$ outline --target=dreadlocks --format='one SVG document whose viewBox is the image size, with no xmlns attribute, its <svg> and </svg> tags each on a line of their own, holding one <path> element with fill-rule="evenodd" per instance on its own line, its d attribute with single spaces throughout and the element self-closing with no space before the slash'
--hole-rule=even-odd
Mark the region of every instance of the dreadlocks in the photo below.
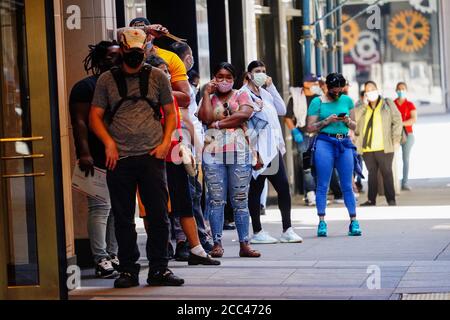
<svg viewBox="0 0 450 320">
<path fill-rule="evenodd" d="M 91 72 L 95 75 L 100 75 L 102 71 L 101 68 L 102 63 L 105 59 L 108 53 L 108 49 L 112 46 L 119 45 L 115 40 L 113 41 L 102 41 L 95 45 L 89 45 L 89 53 L 83 62 L 84 64 L 84 68 L 87 73 Z"/>
</svg>

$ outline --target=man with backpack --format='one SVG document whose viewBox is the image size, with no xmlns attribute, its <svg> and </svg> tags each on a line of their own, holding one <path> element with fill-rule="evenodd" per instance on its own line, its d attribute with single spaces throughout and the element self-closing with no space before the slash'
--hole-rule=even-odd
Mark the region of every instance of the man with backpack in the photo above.
<svg viewBox="0 0 450 320">
<path fill-rule="evenodd" d="M 140 266 L 137 262 L 140 254 L 137 244 L 137 237 L 135 221 L 136 191 L 139 187 L 141 199 L 147 211 L 152 213 L 146 217 L 149 228 L 147 246 L 151 254 L 149 258 L 149 271 L 147 283 L 152 286 L 180 286 L 184 284 L 184 280 L 177 277 L 168 269 L 167 245 L 169 238 L 167 207 L 168 195 L 164 161 L 171 147 L 171 136 L 176 127 L 176 116 L 173 102 L 171 86 L 167 77 L 162 71 L 144 64 L 147 35 L 141 29 L 129 28 L 122 31 L 119 38 L 123 62 L 121 66 L 103 74 L 98 80 L 90 115 L 90 124 L 93 131 L 105 145 L 107 176 L 107 181 L 111 199 L 111 203 L 115 218 L 116 235 L 119 247 L 120 277 L 113 285 L 117 288 L 126 288 L 138 286 Z M 164 128 L 161 124 L 160 106 L 163 107 L 165 118 Z"/>
</svg>

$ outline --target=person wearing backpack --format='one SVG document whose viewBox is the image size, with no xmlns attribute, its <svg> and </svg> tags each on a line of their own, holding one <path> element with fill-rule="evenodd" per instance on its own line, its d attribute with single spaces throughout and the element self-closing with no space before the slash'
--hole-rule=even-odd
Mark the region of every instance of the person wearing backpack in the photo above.
<svg viewBox="0 0 450 320">
<path fill-rule="evenodd" d="M 350 97 L 343 93 L 346 81 L 342 74 L 332 73 L 326 79 L 327 90 L 326 94 L 313 100 L 308 110 L 307 131 L 318 134 L 312 146 L 313 154 L 313 171 L 316 175 L 317 184 L 316 197 L 317 209 L 320 220 L 317 233 L 318 237 L 328 237 L 327 225 L 325 221 L 327 201 L 327 195 L 333 171 L 336 167 L 337 170 L 346 206 L 350 217 L 348 236 L 361 236 L 361 231 L 356 212 L 356 200 L 352 184 L 354 171 L 361 175 L 356 149 L 349 136 L 350 129 L 354 131 L 356 127 L 354 105 Z"/>
<path fill-rule="evenodd" d="M 395 151 L 399 149 L 402 136 L 403 124 L 401 114 L 394 102 L 381 96 L 376 83 L 372 81 L 368 81 L 365 85 L 365 93 L 368 101 L 368 105 L 357 110 L 357 119 L 361 119 L 358 123 L 355 133 L 356 137 L 356 145 L 358 149 L 358 153 L 363 154 L 364 161 L 369 171 L 368 184 L 368 201 L 360 205 L 364 207 L 376 206 L 376 202 L 378 193 L 378 172 L 382 174 L 385 196 L 389 206 L 396 206 L 396 195 L 394 183 L 393 167 L 393 163 Z"/>
<path fill-rule="evenodd" d="M 139 29 L 129 28 L 120 33 L 120 44 L 123 64 L 103 74 L 98 80 L 90 114 L 90 127 L 105 146 L 107 174 L 107 180 L 115 222 L 116 235 L 119 248 L 120 276 L 114 283 L 114 288 L 127 288 L 139 286 L 139 276 L 140 266 L 137 262 L 140 255 L 137 243 L 137 237 L 135 221 L 136 191 L 138 187 L 142 201 L 147 211 L 152 213 L 146 217 L 149 228 L 147 243 L 151 256 L 149 256 L 149 270 L 147 283 L 152 286 L 180 286 L 184 284 L 184 280 L 174 275 L 168 268 L 168 259 L 167 244 L 169 240 L 168 205 L 168 195 L 165 168 L 165 159 L 171 146 L 171 136 L 176 127 L 176 114 L 173 102 L 171 86 L 167 77 L 162 71 L 144 64 L 147 34 Z M 160 105 L 162 106 L 165 117 L 165 125 L 161 125 Z"/>
</svg>

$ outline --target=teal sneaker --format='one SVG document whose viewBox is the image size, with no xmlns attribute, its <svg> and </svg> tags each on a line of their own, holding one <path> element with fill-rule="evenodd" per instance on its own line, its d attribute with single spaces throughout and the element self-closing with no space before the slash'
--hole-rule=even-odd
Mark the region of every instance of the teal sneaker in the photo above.
<svg viewBox="0 0 450 320">
<path fill-rule="evenodd" d="M 327 223 L 323 221 L 322 220 L 319 224 L 318 229 L 318 234 L 317 232 L 318 237 L 327 237 Z"/>
<path fill-rule="evenodd" d="M 349 231 L 348 235 L 351 236 L 361 236 L 362 234 L 362 232 L 360 228 L 359 222 L 355 220 L 356 221 L 352 221 L 349 227 Z"/>
</svg>

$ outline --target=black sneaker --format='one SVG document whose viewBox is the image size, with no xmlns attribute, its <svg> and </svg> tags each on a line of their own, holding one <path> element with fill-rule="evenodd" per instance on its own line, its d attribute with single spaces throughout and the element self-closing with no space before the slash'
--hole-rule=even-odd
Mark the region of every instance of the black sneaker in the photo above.
<svg viewBox="0 0 450 320">
<path fill-rule="evenodd" d="M 376 206 L 376 203 L 370 202 L 372 201 L 368 201 L 366 202 L 362 204 L 361 203 L 361 207 L 371 207 Z"/>
<path fill-rule="evenodd" d="M 110 261 L 112 265 L 115 270 L 119 271 L 120 263 L 118 257 L 115 255 L 110 255 L 110 257 L 109 261 Z"/>
<path fill-rule="evenodd" d="M 139 278 L 138 274 L 133 274 L 125 272 L 121 272 L 120 276 L 114 283 L 114 288 L 129 288 L 139 286 Z"/>
<path fill-rule="evenodd" d="M 395 200 L 391 200 L 393 201 L 389 201 L 388 204 L 390 206 L 397 206 L 397 204 Z"/>
<path fill-rule="evenodd" d="M 232 230 L 236 230 L 236 226 L 234 222 L 226 222 L 223 227 L 223 230 L 227 230 L 228 231 Z"/>
<path fill-rule="evenodd" d="M 175 257 L 174 255 L 176 261 L 187 262 L 189 258 L 189 248 L 187 242 L 181 242 L 177 244 L 177 245 L 175 253 Z"/>
<path fill-rule="evenodd" d="M 181 286 L 184 284 L 184 280 L 174 275 L 173 272 L 168 269 L 164 270 L 166 271 L 159 271 L 155 273 L 149 273 L 148 277 L 147 282 L 149 286 Z"/>
<path fill-rule="evenodd" d="M 96 268 L 95 273 L 97 278 L 108 279 L 115 278 L 119 275 L 118 273 L 113 266 L 113 265 L 110 260 L 106 259 L 108 258 L 103 258 L 96 266 Z"/>
<path fill-rule="evenodd" d="M 198 265 L 202 265 L 217 266 L 221 264 L 221 262 L 217 260 L 212 259 L 212 257 L 208 255 L 206 256 L 208 257 L 203 257 L 190 253 L 189 259 L 188 261 L 188 265 L 192 265 L 193 266 Z"/>
</svg>

